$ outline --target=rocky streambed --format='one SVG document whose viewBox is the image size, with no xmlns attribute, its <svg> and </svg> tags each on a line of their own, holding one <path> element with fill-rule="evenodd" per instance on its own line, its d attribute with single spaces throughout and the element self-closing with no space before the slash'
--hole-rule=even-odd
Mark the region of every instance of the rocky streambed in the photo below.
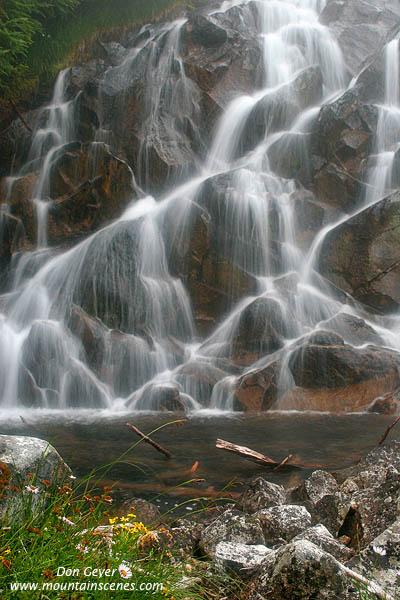
<svg viewBox="0 0 400 600">
<path fill-rule="evenodd" d="M 255 477 L 236 501 L 205 508 L 199 518 L 166 520 L 155 506 L 137 498 L 131 498 L 119 509 L 123 515 L 133 503 L 137 508 L 137 519 L 152 527 L 152 535 L 145 540 L 149 550 L 174 552 L 181 558 L 194 557 L 209 569 L 227 575 L 233 571 L 246 582 L 247 600 L 270 600 L 359 599 L 361 589 L 380 598 L 398 598 L 400 561 L 400 442 L 392 441 L 375 449 L 353 466 L 336 472 L 316 470 L 302 483 L 294 487 L 286 487 L 273 483 L 266 477 Z M 32 438 L 1 436 L 0 459 L 9 465 L 13 477 L 17 469 L 22 476 L 38 468 L 37 483 L 56 469 L 61 459 L 51 447 L 46 458 L 38 462 L 37 457 L 42 453 L 44 442 Z M 10 494 L 3 501 L 13 502 Z"/>
</svg>

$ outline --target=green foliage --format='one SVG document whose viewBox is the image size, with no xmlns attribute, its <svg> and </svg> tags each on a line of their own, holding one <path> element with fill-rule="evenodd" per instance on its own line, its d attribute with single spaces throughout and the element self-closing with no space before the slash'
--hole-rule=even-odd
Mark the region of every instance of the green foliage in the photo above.
<svg viewBox="0 0 400 600">
<path fill-rule="evenodd" d="M 80 0 L 4 0 L 0 7 L 0 92 L 4 93 L 9 86 L 14 87 L 17 80 L 29 70 L 26 61 L 30 49 L 34 41 L 39 36 L 45 36 L 46 26 L 48 20 L 64 15 L 79 5 Z"/>
</svg>

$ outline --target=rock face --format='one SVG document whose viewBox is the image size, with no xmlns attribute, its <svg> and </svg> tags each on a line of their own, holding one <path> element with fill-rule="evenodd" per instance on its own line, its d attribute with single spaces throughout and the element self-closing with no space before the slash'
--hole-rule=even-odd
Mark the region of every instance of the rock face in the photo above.
<svg viewBox="0 0 400 600">
<path fill-rule="evenodd" d="M 311 516 L 305 507 L 296 505 L 286 505 L 276 506 L 258 511 L 255 516 L 261 524 L 266 541 L 270 543 L 279 538 L 289 541 L 304 530 L 311 525 Z"/>
<path fill-rule="evenodd" d="M 290 598 L 294 600 L 308 600 L 317 597 L 322 600 L 341 600 L 344 596 L 344 592 L 348 586 L 344 572 L 340 564 L 329 554 L 325 552 L 309 541 L 299 540 L 283 547 L 267 556 L 264 562 L 264 571 L 255 582 L 253 592 L 249 595 L 249 600 L 261 600 L 261 598 L 270 598 L 276 600 L 286 600 Z"/>
<path fill-rule="evenodd" d="M 33 511 L 41 511 L 46 503 L 46 486 L 43 486 L 43 480 L 50 481 L 52 485 L 62 482 L 71 475 L 71 471 L 56 450 L 46 441 L 30 437 L 0 435 L 0 462 L 2 497 L 0 507 L 1 518 L 13 522 L 17 520 L 28 495 L 32 496 L 32 505 Z M 18 492 L 9 490 L 11 485 L 18 487 Z M 33 477 L 28 476 L 33 473 Z"/>
<path fill-rule="evenodd" d="M 249 484 L 247 489 L 242 496 L 240 500 L 240 505 L 244 512 L 253 513 L 263 509 L 267 509 L 273 506 L 280 505 L 285 503 L 285 491 L 283 487 L 267 481 L 263 477 L 258 477 Z"/>
<path fill-rule="evenodd" d="M 210 556 L 215 556 L 216 548 L 220 542 L 228 542 L 244 544 L 264 544 L 264 537 L 263 532 L 258 520 L 252 516 L 240 512 L 240 511 L 229 509 L 213 521 L 202 531 L 200 545 L 203 551 Z"/>
<path fill-rule="evenodd" d="M 327 234 L 322 244 L 319 259 L 319 271 L 337 286 L 353 295 L 354 297 L 374 310 L 385 313 L 397 310 L 400 304 L 400 268 L 398 263 L 399 249 L 399 242 L 397 233 L 400 221 L 400 194 L 396 192 L 373 206 L 362 211 L 335 228 Z M 353 259 L 354 255 L 360 257 L 356 263 Z"/>
<path fill-rule="evenodd" d="M 351 212 L 361 202 L 359 181 L 363 178 L 363 162 L 369 154 L 377 121 L 377 112 L 375 108 L 360 101 L 356 92 L 350 89 L 338 99 L 333 102 L 323 106 L 311 133 L 310 147 L 311 151 L 311 175 L 312 189 L 319 200 L 330 206 L 345 212 Z"/>
<path fill-rule="evenodd" d="M 342 49 L 347 65 L 353 75 L 357 74 L 364 63 L 381 49 L 387 41 L 393 38 L 400 25 L 400 11 L 398 3 L 394 0 L 387 2 L 383 0 L 376 0 L 373 4 L 366 0 L 356 0 L 350 3 L 342 0 L 328 0 L 325 8 L 320 17 L 322 23 L 329 26 L 334 32 Z"/>
</svg>

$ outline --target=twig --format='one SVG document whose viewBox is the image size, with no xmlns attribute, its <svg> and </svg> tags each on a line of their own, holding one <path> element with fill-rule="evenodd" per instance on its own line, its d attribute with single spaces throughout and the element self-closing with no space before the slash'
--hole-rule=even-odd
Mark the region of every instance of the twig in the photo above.
<svg viewBox="0 0 400 600">
<path fill-rule="evenodd" d="M 14 103 L 10 98 L 9 101 L 9 102 L 12 107 L 17 115 L 18 117 L 29 132 L 32 133 L 32 128 L 26 121 Z"/>
<path fill-rule="evenodd" d="M 291 454 L 290 454 L 275 467 L 274 466 L 273 471 L 277 471 L 278 470 L 283 466 L 291 459 L 293 455 Z"/>
<path fill-rule="evenodd" d="M 380 446 L 385 440 L 390 431 L 400 420 L 400 415 L 389 425 L 380 441 L 379 440 L 378 446 Z"/>
<path fill-rule="evenodd" d="M 126 423 L 127 427 L 134 432 L 146 442 L 153 446 L 155 449 L 164 454 L 167 458 L 171 458 L 172 454 L 166 449 L 143 433 L 137 428 L 131 424 L 130 423 Z"/>
<path fill-rule="evenodd" d="M 349 568 L 343 565 L 341 565 L 345 573 L 351 578 L 361 583 L 366 586 L 368 591 L 374 594 L 382 600 L 395 600 L 395 598 L 388 594 L 377 584 L 367 579 L 361 575 Z"/>
</svg>

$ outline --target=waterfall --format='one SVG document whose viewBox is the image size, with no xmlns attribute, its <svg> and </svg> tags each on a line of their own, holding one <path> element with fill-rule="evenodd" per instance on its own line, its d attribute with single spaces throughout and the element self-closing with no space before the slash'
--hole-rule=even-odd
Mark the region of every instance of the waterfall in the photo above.
<svg viewBox="0 0 400 600">
<path fill-rule="evenodd" d="M 28 407 L 59 408 L 76 407 L 139 410 L 233 410 L 237 382 L 259 367 L 281 361 L 277 385 L 282 396 L 294 386 L 289 364 L 292 350 L 339 315 L 362 315 L 356 302 L 351 308 L 314 269 L 322 242 L 332 229 L 349 217 L 317 207 L 322 214 L 320 232 L 310 241 L 301 240 L 295 203 L 303 201 L 297 181 L 281 174 L 286 156 L 298 156 L 301 170 L 310 171 L 308 138 L 322 108 L 344 93 L 349 79 L 339 45 L 319 19 L 325 0 L 258 0 L 254 2 L 227 2 L 209 14 L 216 22 L 233 11 L 252 11 L 263 62 L 259 82 L 252 92 L 235 91 L 224 109 L 210 96 L 220 113 L 205 152 L 203 133 L 197 125 L 202 106 L 199 92 L 192 80 L 182 48 L 186 18 L 164 25 L 143 28 L 119 64 L 109 67 L 98 81 L 98 103 L 118 104 L 122 95 L 138 94 L 138 123 L 133 135 L 137 149 L 137 164 L 131 165 L 138 183 L 136 196 L 114 220 L 68 248 L 48 248 L 47 228 L 51 197 L 52 168 L 67 146 L 79 139 L 76 129 L 76 99 L 69 90 L 70 69 L 59 73 L 51 103 L 42 110 L 23 170 L 8 185 L 34 171 L 37 176 L 32 198 L 36 208 L 37 248 L 15 257 L 11 291 L 0 304 L 0 395 L 3 408 Z M 385 52 L 386 100 L 378 109 L 378 126 L 365 184 L 363 208 L 376 202 L 390 190 L 394 155 L 400 141 L 399 41 L 389 42 Z M 105 110 L 89 152 L 96 153 L 96 143 L 112 149 L 113 125 Z M 166 148 L 173 149 L 171 164 L 163 173 L 164 189 L 154 184 L 154 162 L 167 153 Z M 366 320 L 391 347 L 395 344 L 386 324 Z M 210 303 L 222 307 L 214 320 L 204 307 Z M 138 72 L 144 75 L 143 93 L 136 90 Z M 201 277 L 208 275 L 213 284 L 204 291 Z M 185 131 L 191 130 L 195 141 L 190 148 Z M 131 139 L 123 151 L 129 156 Z M 201 242 L 207 245 L 202 257 Z"/>
</svg>

